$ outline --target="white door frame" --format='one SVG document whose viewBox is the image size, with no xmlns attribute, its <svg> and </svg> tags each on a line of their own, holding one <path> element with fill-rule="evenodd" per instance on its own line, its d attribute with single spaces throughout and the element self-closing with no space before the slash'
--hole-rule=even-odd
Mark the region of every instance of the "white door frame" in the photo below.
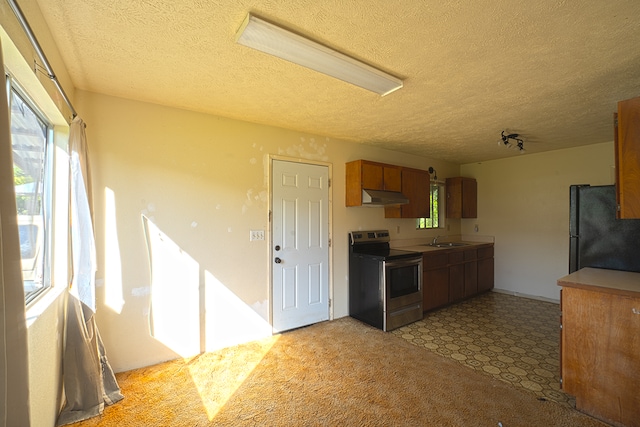
<svg viewBox="0 0 640 427">
<path fill-rule="evenodd" d="M 329 185 L 328 198 L 328 231 L 329 243 L 328 264 L 329 320 L 334 320 L 333 281 L 333 249 L 334 241 L 332 235 L 332 220 L 333 205 L 332 198 L 333 192 L 332 163 L 270 154 L 269 157 L 269 167 L 268 186 L 269 190 L 268 221 L 268 252 L 269 274 L 269 323 L 273 325 L 273 260 L 274 255 L 273 242 L 273 220 L 272 216 L 273 210 L 273 189 L 272 185 L 273 173 L 273 161 L 277 160 L 298 163 L 313 165 L 324 166 L 328 168 Z"/>
</svg>

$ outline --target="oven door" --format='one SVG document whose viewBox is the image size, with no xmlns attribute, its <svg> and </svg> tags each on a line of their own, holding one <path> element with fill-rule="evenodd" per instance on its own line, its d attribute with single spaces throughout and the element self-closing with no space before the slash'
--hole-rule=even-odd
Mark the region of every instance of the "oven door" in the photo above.
<svg viewBox="0 0 640 427">
<path fill-rule="evenodd" d="M 422 319 L 422 256 L 415 258 L 409 258 L 385 261 L 384 266 L 385 316 L 386 320 L 385 330 L 391 330 L 404 325 Z"/>
</svg>

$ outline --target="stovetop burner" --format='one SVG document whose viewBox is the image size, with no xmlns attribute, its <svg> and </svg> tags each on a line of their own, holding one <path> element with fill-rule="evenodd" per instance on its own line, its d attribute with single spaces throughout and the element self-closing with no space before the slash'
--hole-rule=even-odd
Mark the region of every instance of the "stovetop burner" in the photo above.
<svg viewBox="0 0 640 427">
<path fill-rule="evenodd" d="M 391 248 L 389 243 L 390 239 L 388 230 L 379 230 L 377 231 L 359 231 L 350 233 L 350 250 L 351 252 L 370 256 L 377 259 L 386 260 L 422 257 L 420 252 L 407 251 Z"/>
</svg>

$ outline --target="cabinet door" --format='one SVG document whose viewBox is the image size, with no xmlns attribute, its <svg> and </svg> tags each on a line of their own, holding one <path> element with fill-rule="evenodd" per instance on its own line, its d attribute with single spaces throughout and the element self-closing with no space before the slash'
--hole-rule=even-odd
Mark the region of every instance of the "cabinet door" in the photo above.
<svg viewBox="0 0 640 427">
<path fill-rule="evenodd" d="M 462 218 L 477 218 L 477 183 L 475 179 L 462 179 Z"/>
<path fill-rule="evenodd" d="M 402 185 L 401 190 L 404 195 L 410 200 L 409 204 L 398 206 L 389 206 L 385 207 L 385 218 L 428 218 L 430 215 L 430 176 L 427 171 L 408 168 L 402 168 Z"/>
<path fill-rule="evenodd" d="M 443 267 L 424 271 L 423 276 L 423 310 L 425 311 L 448 304 L 449 298 L 449 267 Z"/>
<path fill-rule="evenodd" d="M 640 97 L 618 102 L 617 126 L 614 133 L 615 143 L 617 180 L 616 184 L 618 205 L 618 217 L 622 219 L 640 219 Z"/>
<path fill-rule="evenodd" d="M 640 418 L 640 397 L 637 392 L 640 381 L 640 340 L 637 333 L 640 328 L 640 298 L 635 298 L 607 293 L 569 287 L 564 287 L 562 293 L 562 314 L 563 318 L 562 341 L 562 357 L 563 389 L 576 397 L 576 408 L 611 424 L 632 426 L 637 425 Z"/>
<path fill-rule="evenodd" d="M 383 168 L 381 165 L 364 162 L 362 162 L 362 189 L 380 190 L 384 190 L 384 177 Z"/>
<path fill-rule="evenodd" d="M 465 250 L 464 255 L 465 260 L 464 283 L 464 298 L 469 297 L 474 295 L 478 293 L 478 276 L 477 253 L 477 249 L 473 249 L 469 250 Z"/>
<path fill-rule="evenodd" d="M 494 258 L 492 257 L 490 258 L 479 258 L 477 262 L 477 286 L 478 292 L 482 292 L 490 290 L 494 287 Z M 493 252 L 493 248 L 490 248 L 492 254 Z"/>
<path fill-rule="evenodd" d="M 456 178 L 447 178 L 446 183 L 446 191 L 447 195 L 446 204 L 446 214 L 447 218 L 462 218 L 462 179 L 458 177 Z"/>
<path fill-rule="evenodd" d="M 402 170 L 400 167 L 388 166 L 383 166 L 383 189 L 389 191 L 393 191 L 400 192 L 402 189 Z"/>
<path fill-rule="evenodd" d="M 475 179 L 462 177 L 455 177 L 453 178 L 447 178 L 446 183 L 447 200 L 446 205 L 446 214 L 447 218 L 477 218 L 477 183 Z"/>
<path fill-rule="evenodd" d="M 449 267 L 449 286 L 450 290 L 449 297 L 449 302 L 455 302 L 463 299 L 464 295 L 464 284 L 465 264 L 457 264 Z"/>
<path fill-rule="evenodd" d="M 447 253 L 441 252 L 437 252 L 423 255 L 423 310 L 426 311 L 438 307 L 446 305 L 449 300 L 449 282 L 448 257 Z"/>
<path fill-rule="evenodd" d="M 403 218 L 428 218 L 430 215 L 430 176 L 427 171 L 412 169 L 404 169 L 402 172 L 402 192 L 411 202 L 407 205 L 402 205 L 401 209 Z"/>
</svg>

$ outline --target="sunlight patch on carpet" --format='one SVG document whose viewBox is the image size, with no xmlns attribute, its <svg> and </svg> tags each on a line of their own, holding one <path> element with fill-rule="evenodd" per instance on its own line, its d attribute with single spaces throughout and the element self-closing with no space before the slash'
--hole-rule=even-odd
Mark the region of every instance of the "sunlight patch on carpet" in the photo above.
<svg viewBox="0 0 640 427">
<path fill-rule="evenodd" d="M 231 348 L 215 353 L 206 353 L 197 358 L 200 362 L 189 365 L 189 371 L 207 413 L 208 418 L 211 422 L 224 406 L 269 352 L 281 336 L 276 335 L 241 346 Z M 210 370 L 211 366 L 216 366 L 215 371 Z"/>
</svg>

